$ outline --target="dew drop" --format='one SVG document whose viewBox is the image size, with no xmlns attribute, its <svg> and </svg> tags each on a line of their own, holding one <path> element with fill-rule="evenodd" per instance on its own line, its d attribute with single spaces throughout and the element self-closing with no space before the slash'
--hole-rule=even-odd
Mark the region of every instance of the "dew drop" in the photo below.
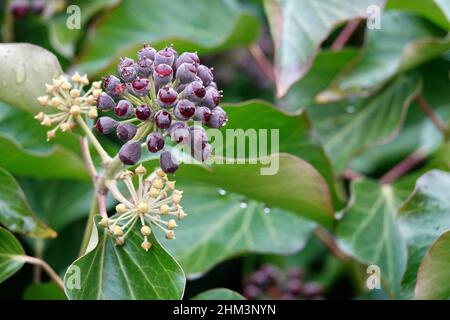
<svg viewBox="0 0 450 320">
<path fill-rule="evenodd" d="M 248 206 L 247 202 L 243 201 L 240 203 L 240 208 L 244 209 L 248 207 Z"/>
<path fill-rule="evenodd" d="M 26 72 L 25 67 L 21 64 L 17 66 L 15 70 L 15 80 L 17 84 L 20 84 L 24 82 L 26 77 Z"/>
<path fill-rule="evenodd" d="M 263 210 L 263 211 L 265 214 L 269 214 L 271 212 L 271 208 L 266 206 L 265 206 Z"/>
<path fill-rule="evenodd" d="M 222 189 L 218 189 L 218 191 L 217 191 L 220 196 L 225 196 L 227 194 L 226 190 Z"/>
<path fill-rule="evenodd" d="M 346 112 L 349 113 L 354 113 L 355 109 L 356 108 L 352 105 L 348 105 L 346 108 Z"/>
</svg>

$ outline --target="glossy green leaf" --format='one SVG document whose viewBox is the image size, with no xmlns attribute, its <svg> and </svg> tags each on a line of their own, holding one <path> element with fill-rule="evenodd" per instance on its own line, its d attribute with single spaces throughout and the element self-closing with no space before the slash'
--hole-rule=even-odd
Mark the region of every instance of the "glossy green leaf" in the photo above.
<svg viewBox="0 0 450 320">
<path fill-rule="evenodd" d="M 164 45 L 174 43 L 177 50 L 207 52 L 247 44 L 254 40 L 258 33 L 258 21 L 256 17 L 248 12 L 243 10 L 238 2 L 234 0 L 221 0 L 209 2 L 206 6 L 203 0 L 193 0 L 188 2 L 180 0 L 171 1 L 155 0 L 147 1 L 123 1 L 115 8 L 108 13 L 99 21 L 81 58 L 79 67 L 91 74 L 96 73 L 109 67 L 113 70 L 112 65 L 117 63 L 119 56 L 129 56 L 134 58 L 137 50 L 141 47 L 143 42 L 149 42 L 154 46 L 160 48 Z M 166 14 L 161 14 L 162 7 Z"/>
<path fill-rule="evenodd" d="M 6 230 L 0 227 L 0 283 L 1 283 L 10 277 L 19 270 L 20 270 L 24 263 L 20 256 L 24 255 L 24 251 L 19 241 L 15 238 L 13 234 Z"/>
<path fill-rule="evenodd" d="M 450 195 L 448 190 L 450 190 L 450 174 L 442 171 L 434 170 L 425 174 L 417 180 L 415 189 L 407 201 L 402 206 L 400 210 L 399 222 L 400 230 L 407 242 L 408 248 L 408 265 L 403 279 L 404 293 L 406 297 L 411 298 L 415 287 L 418 269 L 421 262 L 427 251 L 432 244 L 441 234 L 450 229 Z"/>
<path fill-rule="evenodd" d="M 403 123 L 410 104 L 420 91 L 421 87 L 420 79 L 413 75 L 405 75 L 396 79 L 376 95 L 368 99 L 359 101 L 351 101 L 340 104 L 331 104 L 308 109 L 309 113 L 323 139 L 325 147 L 332 161 L 337 172 L 342 172 L 347 165 L 350 159 L 368 147 L 389 141 L 397 134 Z"/>
<path fill-rule="evenodd" d="M 30 208 L 22 190 L 13 176 L 0 167 L 0 223 L 2 224 L 11 231 L 21 233 L 32 237 L 39 238 L 55 237 L 56 233 L 37 218 Z"/>
<path fill-rule="evenodd" d="M 183 271 L 175 260 L 161 246 L 152 233 L 149 237 L 149 241 L 153 244 L 152 248 L 147 252 L 140 247 L 143 240 L 138 225 L 127 236 L 124 246 L 115 246 L 115 240 L 99 225 L 98 230 L 98 241 L 94 249 L 75 261 L 69 268 L 64 278 L 66 295 L 73 300 L 119 300 L 164 299 L 181 299 L 184 293 L 185 279 Z M 96 220 L 96 226 L 100 220 L 98 216 Z M 78 274 L 81 282 L 77 283 Z"/>
<path fill-rule="evenodd" d="M 226 138 L 224 145 L 223 155 L 232 158 L 237 145 L 242 141 L 228 134 L 232 129 L 236 133 L 244 131 L 251 137 L 251 132 L 262 130 L 279 130 L 279 138 L 278 151 L 293 154 L 303 159 L 309 163 L 320 173 L 327 183 L 333 199 L 334 206 L 338 208 L 342 207 L 342 190 L 337 186 L 334 172 L 331 163 L 314 131 L 310 120 L 308 116 L 305 112 L 293 115 L 289 115 L 277 110 L 274 106 L 262 101 L 255 100 L 239 104 L 223 106 L 227 113 L 229 118 L 227 125 L 221 130 Z M 254 141 L 261 147 L 261 139 L 256 133 Z M 266 138 L 270 141 L 271 134 L 269 131 Z M 248 157 L 248 149 L 246 155 Z"/>
<path fill-rule="evenodd" d="M 448 231 L 441 235 L 434 243 L 428 251 L 420 266 L 417 281 L 417 285 L 415 289 L 415 299 L 450 299 L 450 283 L 448 280 L 450 277 L 450 231 Z"/>
<path fill-rule="evenodd" d="M 184 209 L 188 216 L 179 223 L 180 227 L 176 231 L 177 237 L 176 241 L 160 240 L 180 263 L 187 274 L 204 273 L 219 262 L 231 257 L 247 252 L 258 253 L 291 254 L 302 249 L 314 228 L 315 224 L 300 217 L 295 213 L 268 207 L 262 203 L 247 199 L 241 195 L 231 194 L 221 189 L 213 188 L 207 185 L 198 185 L 186 183 L 179 184 L 183 179 L 177 178 L 177 188 L 184 191 L 182 203 Z"/>
<path fill-rule="evenodd" d="M 15 44 L 0 44 L 0 54 L 2 62 L 0 66 L 0 101 L 4 102 L 31 112 L 39 111 L 39 105 L 36 99 L 39 96 L 45 94 L 45 84 L 50 83 L 52 79 L 62 73 L 60 65 L 56 57 L 50 52 L 38 46 L 25 43 L 19 43 Z"/>
<path fill-rule="evenodd" d="M 343 218 L 338 224 L 337 233 L 339 243 L 346 252 L 361 262 L 370 265 L 377 265 L 380 269 L 382 278 L 384 279 L 387 290 L 393 297 L 398 297 L 400 293 L 400 284 L 406 267 L 407 257 L 406 244 L 398 228 L 396 216 L 399 203 L 395 196 L 393 187 L 386 185 L 380 187 L 376 182 L 367 180 L 353 183 L 351 187 L 352 198 Z"/>
<path fill-rule="evenodd" d="M 264 5 L 275 46 L 275 68 L 277 91 L 279 97 L 283 96 L 293 84 L 307 73 L 312 64 L 321 44 L 336 26 L 348 20 L 358 17 L 364 17 L 368 15 L 367 8 L 372 5 L 383 6 L 385 0 L 361 0 L 350 4 L 344 0 L 323 0 L 319 1 L 311 0 L 265 0 Z"/>
<path fill-rule="evenodd" d="M 32 114 L 14 108 L 5 104 L 0 103 L 0 153 L 7 156 L 0 157 L 0 165 L 9 171 L 14 174 L 42 178 L 62 178 L 82 180 L 88 180 L 89 178 L 84 163 L 79 154 L 79 140 L 73 135 L 68 133 L 60 134 L 50 142 L 46 142 L 46 134 L 47 128 L 43 126 L 35 119 Z"/>
<path fill-rule="evenodd" d="M 428 19 L 441 27 L 445 30 L 450 30 L 450 3 L 445 0 L 432 0 L 428 1 L 418 0 L 389 0 L 386 5 L 386 9 L 398 9 L 404 11 L 408 11 L 418 15 L 420 15 Z"/>
<path fill-rule="evenodd" d="M 368 30 L 366 49 L 340 74 L 328 90 L 320 94 L 321 101 L 329 101 L 338 100 L 351 95 L 360 95 L 364 96 L 375 91 L 397 74 L 411 69 L 442 54 L 450 49 L 450 37 L 446 37 L 444 32 L 421 18 L 402 12 L 390 11 L 383 14 L 381 29 Z"/>
<path fill-rule="evenodd" d="M 334 220 L 334 212 L 330 193 L 325 181 L 320 175 L 310 164 L 299 158 L 289 154 L 282 153 L 262 157 L 254 164 L 223 164 L 215 163 L 208 167 L 185 164 L 181 165 L 177 173 L 177 181 L 182 181 L 202 182 L 213 187 L 224 189 L 228 192 L 236 193 L 251 199 L 262 202 L 271 207 L 275 207 L 294 212 L 302 216 L 317 222 L 327 227 L 331 226 Z M 217 159 L 221 161 L 227 159 Z"/>
<path fill-rule="evenodd" d="M 243 297 L 238 293 L 228 289 L 224 288 L 218 288 L 216 289 L 212 289 L 201 293 L 193 297 L 192 300 L 245 300 L 245 298 Z"/>
<path fill-rule="evenodd" d="M 63 291 L 53 282 L 46 283 L 33 283 L 29 285 L 26 289 L 24 293 L 24 300 L 67 300 L 67 299 Z"/>
</svg>

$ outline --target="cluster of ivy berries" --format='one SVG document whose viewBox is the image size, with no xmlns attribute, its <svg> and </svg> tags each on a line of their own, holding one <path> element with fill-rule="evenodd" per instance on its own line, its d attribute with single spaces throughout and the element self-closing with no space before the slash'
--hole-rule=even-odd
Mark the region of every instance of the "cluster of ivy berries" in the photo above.
<svg viewBox="0 0 450 320">
<path fill-rule="evenodd" d="M 319 299 L 323 299 L 322 292 L 322 288 L 317 282 L 306 282 L 304 278 L 304 273 L 302 269 L 294 267 L 282 273 L 279 269 L 272 265 L 267 264 L 260 267 L 260 269 L 254 272 L 245 282 L 243 294 L 248 299 L 277 299 L 286 300 Z"/>
<path fill-rule="evenodd" d="M 227 114 L 220 106 L 221 94 L 214 80 L 212 70 L 201 63 L 197 53 L 185 52 L 180 55 L 170 46 L 158 51 L 146 44 L 137 53 L 137 61 L 128 57 L 122 58 L 118 66 L 118 77 L 110 75 L 102 79 L 104 92 L 97 98 L 97 105 L 98 109 L 105 112 L 113 110 L 116 117 L 105 116 L 98 118 L 95 126 L 99 133 L 106 134 L 116 132 L 118 138 L 125 143 L 119 152 L 119 157 L 124 164 L 132 165 L 138 162 L 141 156 L 141 140 L 145 139 L 148 150 L 152 153 L 156 153 L 162 150 L 167 142 L 171 141 L 175 144 L 184 144 L 190 148 L 191 155 L 198 161 L 205 161 L 210 155 L 212 150 L 205 131 L 202 125 L 212 128 L 219 128 L 225 125 L 227 121 Z M 160 153 L 160 167 L 167 173 L 174 173 L 178 167 L 178 162 L 169 150 Z M 151 132 L 145 137 L 141 137 L 140 132 L 148 132 L 149 128 Z"/>
<path fill-rule="evenodd" d="M 119 202 L 116 208 L 116 214 L 111 217 L 105 217 L 99 222 L 115 239 L 116 245 L 123 245 L 127 236 L 133 231 L 136 224 L 140 225 L 140 232 L 143 238 L 141 246 L 144 250 L 148 251 L 152 246 L 149 237 L 152 232 L 150 225 L 156 226 L 164 233 L 166 238 L 170 240 L 175 238 L 175 229 L 177 224 L 175 219 L 180 220 L 184 219 L 186 215 L 180 203 L 182 198 L 182 191 L 176 190 L 174 181 L 170 181 L 165 173 L 160 168 L 145 178 L 147 171 L 141 164 L 134 171 L 124 170 L 119 177 L 119 181 L 122 181 L 127 191 L 125 196 L 115 183 L 107 186 L 113 195 Z M 133 182 L 135 175 L 138 179 L 137 188 Z"/>
<path fill-rule="evenodd" d="M 44 12 L 46 3 L 45 4 L 45 0 L 13 0 L 10 4 L 10 8 L 11 12 L 16 19 L 21 19 L 28 15 L 30 12 L 36 14 L 36 15 L 40 15 Z"/>
</svg>

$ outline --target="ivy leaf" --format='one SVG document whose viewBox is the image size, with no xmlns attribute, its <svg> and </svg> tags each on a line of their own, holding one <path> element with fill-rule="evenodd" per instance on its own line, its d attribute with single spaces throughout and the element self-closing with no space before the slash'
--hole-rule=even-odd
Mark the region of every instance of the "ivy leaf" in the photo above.
<svg viewBox="0 0 450 320">
<path fill-rule="evenodd" d="M 23 192 L 19 185 L 12 175 L 0 167 L 0 223 L 2 224 L 11 231 L 21 233 L 32 237 L 39 238 L 56 237 L 56 233 L 37 218 L 30 208 Z"/>
<path fill-rule="evenodd" d="M 61 289 L 53 282 L 46 283 L 33 283 L 29 285 L 26 289 L 24 293 L 24 300 L 67 300 L 67 299 Z"/>
<path fill-rule="evenodd" d="M 212 289 L 201 293 L 193 297 L 192 300 L 245 300 L 245 298 L 243 297 L 238 293 L 228 289 L 224 288 L 218 288 L 216 289 Z"/>
<path fill-rule="evenodd" d="M 319 95 L 322 101 L 332 101 L 355 95 L 365 96 L 372 93 L 397 74 L 412 69 L 417 66 L 440 55 L 450 49 L 450 37 L 444 38 L 445 33 L 433 25 L 416 16 L 405 13 L 389 11 L 383 14 L 382 28 L 370 30 L 368 32 L 366 49 L 339 75 L 329 89 Z"/>
<path fill-rule="evenodd" d="M 18 43 L 16 44 L 0 44 L 0 55 L 2 58 L 2 62 L 0 66 L 0 101 L 10 104 L 30 112 L 34 112 L 39 110 L 39 105 L 36 99 L 39 96 L 45 94 L 45 84 L 50 83 L 52 79 L 63 73 L 56 57 L 50 52 L 38 46 L 25 43 Z"/>
<path fill-rule="evenodd" d="M 309 109 L 309 113 L 324 141 L 324 146 L 330 157 L 337 172 L 342 172 L 349 160 L 366 148 L 388 141 L 396 135 L 402 125 L 411 102 L 421 90 L 421 81 L 416 75 L 405 75 L 397 78 L 376 95 L 368 99 L 352 103 L 332 104 Z"/>
<path fill-rule="evenodd" d="M 181 179 L 177 178 L 177 187 L 184 191 L 182 203 L 184 209 L 188 216 L 180 223 L 180 227 L 176 230 L 177 237 L 176 241 L 161 240 L 164 245 L 179 261 L 186 273 L 193 274 L 205 272 L 219 262 L 236 255 L 247 252 L 258 253 L 291 254 L 296 252 L 303 248 L 316 224 L 304 219 L 292 212 L 267 207 L 262 203 L 252 200 L 248 200 L 240 195 L 228 193 L 224 190 L 219 190 L 206 185 L 198 185 L 186 183 L 179 185 Z"/>
<path fill-rule="evenodd" d="M 0 158 L 0 165 L 9 171 L 14 174 L 21 175 L 30 176 L 38 178 L 62 178 L 82 180 L 90 180 L 83 160 L 76 152 L 79 152 L 79 140 L 73 135 L 67 133 L 59 135 L 50 142 L 46 142 L 46 133 L 47 129 L 41 125 L 31 114 L 14 108 L 5 104 L 0 103 L 0 153 L 10 155 Z"/>
<path fill-rule="evenodd" d="M 153 233 L 149 236 L 149 240 L 154 246 L 147 252 L 140 247 L 143 240 L 138 227 L 134 228 L 127 237 L 123 246 L 116 246 L 115 241 L 103 228 L 98 226 L 101 217 L 96 217 L 95 222 L 97 226 L 97 235 L 98 241 L 95 247 L 89 252 L 75 261 L 69 268 L 64 279 L 66 295 L 72 300 L 114 300 L 169 299 L 181 299 L 184 293 L 185 279 L 183 271 L 178 264 L 164 249 L 158 242 Z M 76 278 L 77 274 L 81 277 L 78 288 Z"/>
<path fill-rule="evenodd" d="M 321 44 L 335 27 L 343 22 L 354 18 L 367 16 L 367 8 L 372 5 L 384 6 L 384 0 L 363 0 L 350 4 L 344 0 L 324 0 L 320 1 L 310 0 L 265 0 L 264 5 L 275 47 L 275 73 L 278 98 L 284 96 L 293 84 L 307 73 L 312 64 Z"/>
<path fill-rule="evenodd" d="M 235 149 L 241 141 L 227 133 L 232 131 L 237 137 L 240 133 L 246 133 L 250 138 L 256 129 L 254 142 L 261 146 L 262 138 L 257 134 L 267 130 L 267 139 L 270 139 L 271 134 L 269 130 L 279 130 L 279 140 L 278 151 L 293 154 L 303 159 L 312 165 L 322 176 L 326 181 L 332 196 L 334 205 L 337 209 L 342 207 L 343 199 L 343 191 L 337 185 L 334 172 L 331 163 L 313 129 L 308 115 L 304 112 L 298 114 L 288 115 L 278 110 L 272 105 L 262 101 L 255 100 L 235 105 L 224 105 L 224 108 L 228 115 L 229 120 L 226 126 L 221 130 L 226 140 L 224 147 L 223 155 L 230 158 L 237 154 Z M 249 157 L 248 151 L 244 156 Z"/>
<path fill-rule="evenodd" d="M 174 42 L 178 51 L 189 51 L 209 52 L 219 49 L 229 48 L 237 45 L 248 44 L 256 38 L 258 33 L 258 21 L 255 16 L 243 10 L 236 0 L 225 0 L 211 1 L 207 6 L 203 0 L 192 0 L 188 2 L 180 0 L 167 1 L 161 0 L 150 0 L 145 2 L 137 1 L 123 1 L 100 20 L 97 24 L 90 41 L 81 57 L 81 68 L 87 72 L 93 74 L 112 66 L 120 56 L 127 56 L 134 57 L 143 42 L 149 42 L 154 46 L 158 48 Z"/>
<path fill-rule="evenodd" d="M 20 257 L 25 254 L 23 249 L 21 245 L 14 235 L 5 229 L 0 227 L 0 283 L 1 283 L 10 277 L 19 270 L 24 265 L 24 261 Z"/>
<path fill-rule="evenodd" d="M 415 291 L 415 299 L 441 299 L 446 300 L 450 299 L 450 282 L 446 280 L 450 278 L 450 231 L 448 231 L 441 235 L 433 244 L 428 251 L 420 266 Z"/>
<path fill-rule="evenodd" d="M 397 297 L 400 295 L 400 285 L 406 266 L 407 254 L 405 242 L 398 228 L 396 220 L 397 209 L 399 205 L 392 187 L 388 185 L 379 186 L 376 182 L 367 180 L 355 182 L 351 186 L 351 191 L 352 197 L 349 207 L 342 220 L 338 224 L 337 234 L 339 242 L 343 249 L 352 256 L 361 262 L 370 265 L 376 265 L 380 268 L 382 278 L 386 281 L 386 285 L 388 290 L 392 296 Z"/>
<path fill-rule="evenodd" d="M 406 296 L 411 299 L 416 282 L 417 273 L 420 264 L 430 246 L 441 234 L 450 229 L 450 196 L 448 191 L 450 188 L 450 174 L 439 170 L 434 170 L 427 173 L 418 179 L 414 191 L 400 209 L 399 221 L 400 229 L 408 245 L 408 265 L 403 280 L 403 284 Z"/>
</svg>

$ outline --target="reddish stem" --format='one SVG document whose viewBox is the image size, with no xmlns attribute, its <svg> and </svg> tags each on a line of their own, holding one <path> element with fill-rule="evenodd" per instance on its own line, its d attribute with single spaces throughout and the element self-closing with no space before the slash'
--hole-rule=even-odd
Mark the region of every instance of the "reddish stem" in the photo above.
<svg viewBox="0 0 450 320">
<path fill-rule="evenodd" d="M 445 140 L 448 140 L 449 136 L 449 129 L 445 122 L 437 115 L 435 113 L 432 108 L 429 104 L 424 98 L 423 96 L 419 95 L 416 97 L 416 101 L 422 110 L 430 119 L 435 126 L 441 131 L 444 136 Z"/>
<path fill-rule="evenodd" d="M 341 50 L 349 40 L 356 30 L 358 28 L 360 21 L 359 19 L 355 19 L 348 22 L 331 46 L 331 49 L 335 51 Z"/>
<path fill-rule="evenodd" d="M 426 155 L 420 150 L 416 150 L 410 155 L 392 168 L 384 175 L 379 180 L 380 184 L 390 184 L 397 180 L 397 179 L 416 167 L 426 159 Z"/>
<path fill-rule="evenodd" d="M 258 44 L 254 43 L 249 46 L 249 50 L 251 54 L 264 74 L 272 81 L 275 82 L 275 75 L 273 69 L 273 67 Z"/>
</svg>

